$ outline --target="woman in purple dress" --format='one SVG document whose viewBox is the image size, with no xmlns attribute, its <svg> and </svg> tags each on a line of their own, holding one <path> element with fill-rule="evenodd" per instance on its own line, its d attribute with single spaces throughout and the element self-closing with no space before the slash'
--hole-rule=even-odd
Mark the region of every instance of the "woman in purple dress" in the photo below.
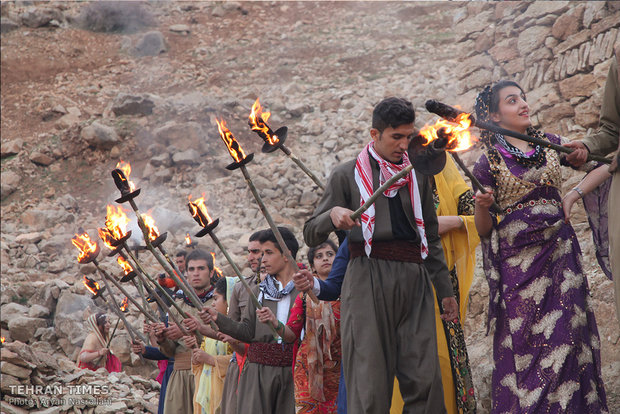
<svg viewBox="0 0 620 414">
<path fill-rule="evenodd" d="M 474 174 L 490 192 L 486 194 L 476 193 L 475 222 L 481 238 L 485 272 L 490 288 L 488 328 L 495 329 L 493 347 L 495 367 L 492 379 L 492 413 L 607 413 L 606 395 L 601 377 L 600 343 L 586 278 L 583 271 L 581 252 L 574 230 L 565 217 L 561 195 L 562 180 L 560 166 L 563 162 L 557 152 L 510 137 L 484 131 L 481 137 L 483 152 L 474 169 Z M 492 122 L 504 128 L 560 144 L 562 137 L 543 133 L 532 128 L 524 92 L 518 84 L 510 81 L 503 81 L 484 89 L 476 99 L 475 109 L 478 120 Z M 489 213 L 489 206 L 494 199 L 503 211 L 499 217 Z"/>
</svg>

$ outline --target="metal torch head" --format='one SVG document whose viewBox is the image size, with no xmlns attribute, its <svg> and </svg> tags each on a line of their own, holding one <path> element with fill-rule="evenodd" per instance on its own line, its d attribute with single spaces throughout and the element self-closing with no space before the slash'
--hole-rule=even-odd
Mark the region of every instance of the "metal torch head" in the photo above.
<svg viewBox="0 0 620 414">
<path fill-rule="evenodd" d="M 433 176 L 441 172 L 445 166 L 446 160 L 446 148 L 447 140 L 442 138 L 434 141 L 427 145 L 423 145 L 425 139 L 418 135 L 411 140 L 408 150 L 409 157 L 416 171 L 428 176 Z"/>
</svg>

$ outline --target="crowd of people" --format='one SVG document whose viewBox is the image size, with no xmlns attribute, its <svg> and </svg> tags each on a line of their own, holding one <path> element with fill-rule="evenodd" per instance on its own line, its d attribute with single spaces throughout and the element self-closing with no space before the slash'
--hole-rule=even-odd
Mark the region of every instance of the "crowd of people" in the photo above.
<svg viewBox="0 0 620 414">
<path fill-rule="evenodd" d="M 582 198 L 593 227 L 600 265 L 614 280 L 618 302 L 619 245 L 618 210 L 608 215 L 606 199 L 620 201 L 617 154 L 611 166 L 586 161 L 589 152 L 605 155 L 617 150 L 620 121 L 620 97 L 617 64 L 614 60 L 607 80 L 599 133 L 577 143 L 533 128 L 525 92 L 515 81 L 501 81 L 480 91 L 474 104 L 476 117 L 499 127 L 575 149 L 566 156 L 544 146 L 484 130 L 480 138 L 482 153 L 472 172 L 486 190 L 473 193 L 448 155 L 442 171 L 433 175 L 414 169 L 391 185 L 358 220 L 350 216 L 383 183 L 410 165 L 420 147 L 412 104 L 403 98 L 386 98 L 374 107 L 369 142 L 356 157 L 333 170 L 323 195 L 303 229 L 309 267 L 286 258 L 296 258 L 300 246 L 291 229 L 280 227 L 286 253 L 271 229 L 255 231 L 248 240 L 249 291 L 235 278 L 214 276 L 213 256 L 200 248 L 177 256 L 177 263 L 204 306 L 196 308 L 181 289 L 176 292 L 176 302 L 185 315 L 172 308 L 182 326 L 164 321 L 143 326 L 150 343 L 135 342 L 132 351 L 160 362 L 160 413 L 445 413 L 475 413 L 476 398 L 463 328 L 475 264 L 475 248 L 481 243 L 484 272 L 489 285 L 488 329 L 493 335 L 492 413 L 607 413 L 606 393 L 601 376 L 600 342 L 579 243 L 569 219 L 574 202 Z M 108 349 L 109 325 L 104 314 L 89 318 L 91 331 L 79 356 L 80 367 L 117 367 Z M 582 182 L 562 197 L 562 164 L 588 173 Z M 346 231 L 344 238 L 329 237 L 336 231 Z M 496 202 L 501 211 L 490 208 Z"/>
</svg>

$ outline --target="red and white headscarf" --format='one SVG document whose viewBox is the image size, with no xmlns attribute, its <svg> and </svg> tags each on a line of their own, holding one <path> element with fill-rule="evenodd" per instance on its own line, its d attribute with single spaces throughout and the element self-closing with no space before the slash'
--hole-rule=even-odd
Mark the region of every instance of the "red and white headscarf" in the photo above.
<svg viewBox="0 0 620 414">
<path fill-rule="evenodd" d="M 403 160 L 401 164 L 394 164 L 385 160 L 378 155 L 374 148 L 374 141 L 371 141 L 360 153 L 357 158 L 355 170 L 355 180 L 360 192 L 360 207 L 373 194 L 373 179 L 370 161 L 369 154 L 376 160 L 380 168 L 379 180 L 381 185 L 403 169 L 410 165 L 410 161 L 407 153 L 403 153 Z M 408 184 L 410 198 L 414 213 L 416 225 L 421 239 L 421 256 L 424 260 L 428 253 L 428 245 L 425 233 L 425 228 L 422 213 L 421 199 L 417 181 L 415 178 L 415 171 L 412 169 L 406 176 L 398 180 L 383 193 L 387 198 L 393 198 L 397 193 L 400 188 Z M 370 256 L 375 222 L 375 207 L 374 204 L 361 215 L 362 232 L 364 239 L 364 247 L 367 256 Z"/>
</svg>

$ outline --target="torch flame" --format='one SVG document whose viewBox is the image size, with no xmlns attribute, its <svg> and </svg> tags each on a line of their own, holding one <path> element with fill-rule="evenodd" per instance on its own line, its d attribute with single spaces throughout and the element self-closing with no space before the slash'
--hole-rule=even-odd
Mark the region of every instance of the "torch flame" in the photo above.
<svg viewBox="0 0 620 414">
<path fill-rule="evenodd" d="M 477 139 L 469 131 L 471 124 L 470 114 L 466 113 L 460 113 L 456 119 L 456 125 L 440 118 L 433 126 L 426 126 L 421 129 L 419 134 L 427 140 L 423 145 L 427 145 L 439 138 L 438 131 L 443 128 L 444 130 L 442 135 L 449 139 L 445 150 L 452 151 L 460 151 L 465 150 L 471 147 Z"/>
<path fill-rule="evenodd" d="M 160 234 L 158 229 L 155 225 L 155 222 L 153 218 L 148 214 L 142 214 L 142 217 L 143 221 L 149 232 L 148 236 L 150 241 L 154 241 Z"/>
<path fill-rule="evenodd" d="M 129 186 L 130 191 L 133 192 L 136 188 L 133 182 L 128 180 L 131 173 L 131 168 L 130 163 L 121 160 L 117 163 L 116 168 L 121 170 L 125 176 L 126 179 Z"/>
<path fill-rule="evenodd" d="M 266 123 L 270 116 L 270 112 L 262 112 L 262 107 L 259 102 L 258 97 L 253 105 L 251 113 L 249 117 L 249 123 L 252 130 L 257 132 L 268 144 L 273 145 L 277 144 L 279 141 L 278 137 L 274 135 L 269 127 Z"/>
<path fill-rule="evenodd" d="M 217 122 L 219 132 L 222 139 L 226 145 L 231 156 L 234 160 L 238 163 L 244 160 L 246 156 L 243 150 L 236 139 L 231 132 L 226 126 L 226 122 L 223 120 L 220 121 L 216 118 L 216 124 Z"/>
<path fill-rule="evenodd" d="M 118 256 L 117 261 L 118 264 L 123 268 L 125 275 L 127 275 L 133 271 L 133 269 L 129 262 L 124 258 L 122 256 Z"/>
<path fill-rule="evenodd" d="M 125 297 L 122 302 L 120 306 L 120 310 L 123 312 L 126 312 L 128 309 L 128 299 L 129 298 Z"/>
<path fill-rule="evenodd" d="M 5 340 L 5 337 L 0 337 L 0 343 L 4 344 Z"/>
<path fill-rule="evenodd" d="M 187 246 L 190 246 L 192 243 L 192 241 L 189 233 L 186 233 L 185 240 Z"/>
<path fill-rule="evenodd" d="M 100 287 L 98 283 L 92 279 L 88 278 L 87 276 L 83 276 L 83 283 L 88 290 L 94 295 L 98 294 L 100 290 Z"/>
<path fill-rule="evenodd" d="M 96 242 L 91 241 L 88 234 L 84 233 L 85 234 L 78 235 L 76 234 L 72 239 L 72 244 L 78 248 L 80 252 L 78 256 L 78 262 L 82 262 L 85 259 L 90 255 L 95 253 L 97 249 L 97 245 Z"/>
<path fill-rule="evenodd" d="M 215 254 L 214 252 L 210 252 L 211 256 L 212 255 L 214 267 L 214 270 L 217 276 L 215 277 L 218 279 L 224 276 L 221 269 L 215 265 Z"/>
<path fill-rule="evenodd" d="M 191 195 L 189 195 L 188 200 L 188 204 L 191 213 L 194 218 L 203 228 L 210 224 L 213 221 L 208 212 L 207 208 L 205 204 L 205 197 L 203 192 L 203 196 L 193 202 L 191 200 Z M 185 240 L 189 239 L 189 233 Z"/>
<path fill-rule="evenodd" d="M 129 220 L 121 206 L 117 206 L 117 210 L 114 205 L 107 205 L 107 212 L 105 224 L 107 228 L 99 228 L 98 231 L 100 237 L 107 247 L 113 250 L 115 248 L 112 244 L 113 241 L 118 240 L 125 236 L 127 227 Z"/>
</svg>

